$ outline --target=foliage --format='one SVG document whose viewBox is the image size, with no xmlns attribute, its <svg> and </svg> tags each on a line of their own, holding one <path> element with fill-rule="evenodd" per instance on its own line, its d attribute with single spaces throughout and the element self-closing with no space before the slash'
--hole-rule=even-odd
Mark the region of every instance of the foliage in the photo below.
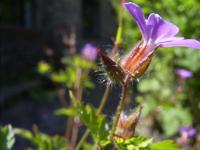
<svg viewBox="0 0 200 150">
<path fill-rule="evenodd" d="M 19 135 L 24 138 L 28 140 L 33 144 L 36 149 L 41 150 L 54 150 L 52 149 L 59 150 L 67 150 L 69 148 L 68 141 L 67 142 L 66 138 L 56 135 L 52 136 L 47 135 L 40 132 L 36 129 L 34 133 L 31 132 L 27 130 L 18 128 L 16 128 L 14 129 L 16 134 Z"/>
<path fill-rule="evenodd" d="M 96 143 L 102 146 L 105 146 L 109 144 L 111 142 L 108 140 L 109 130 L 108 126 L 106 123 L 106 119 L 105 115 L 97 115 L 97 113 L 96 109 L 92 106 L 88 104 L 84 105 L 73 96 L 71 92 L 71 97 L 73 100 L 73 108 L 62 108 L 56 111 L 56 114 L 60 115 L 75 116 L 80 117 L 81 122 L 89 129 Z"/>
<path fill-rule="evenodd" d="M 151 144 L 153 140 L 151 138 L 149 139 L 150 138 L 140 137 L 134 137 L 129 139 L 123 140 L 124 139 L 118 140 L 116 140 L 116 142 L 117 146 L 121 149 L 119 150 L 148 150 L 148 149 L 150 150 L 150 144 Z"/>
<path fill-rule="evenodd" d="M 0 127 L 0 149 L 3 150 L 11 150 L 15 142 L 15 134 L 11 125 L 6 125 L 8 126 Z"/>
<path fill-rule="evenodd" d="M 80 84 L 81 82 L 81 87 L 86 88 L 93 88 L 94 86 L 94 85 L 91 81 L 91 80 L 87 74 L 89 69 L 95 69 L 95 65 L 88 60 L 78 55 L 76 55 L 74 56 L 66 57 L 62 58 L 63 68 L 58 70 L 53 69 L 51 65 L 49 63 L 42 61 L 38 63 L 38 72 L 45 75 L 49 77 L 49 79 L 58 84 L 62 85 L 66 87 L 71 88 L 76 84 L 78 76 L 79 76 L 78 69 L 81 69 L 82 73 L 81 74 L 81 79 Z"/>
<path fill-rule="evenodd" d="M 153 143 L 153 139 L 152 138 L 140 137 L 134 137 L 129 139 L 123 140 L 124 139 L 116 140 L 116 143 L 119 149 L 122 150 L 167 150 L 165 149 L 170 150 L 180 150 L 180 148 L 170 140 L 160 141 L 162 142 Z"/>
<path fill-rule="evenodd" d="M 154 150 L 166 150 L 164 149 L 171 150 L 180 150 L 180 149 L 177 145 L 173 143 L 174 142 L 170 140 L 166 140 L 164 141 L 158 142 L 151 145 L 151 149 Z"/>
</svg>

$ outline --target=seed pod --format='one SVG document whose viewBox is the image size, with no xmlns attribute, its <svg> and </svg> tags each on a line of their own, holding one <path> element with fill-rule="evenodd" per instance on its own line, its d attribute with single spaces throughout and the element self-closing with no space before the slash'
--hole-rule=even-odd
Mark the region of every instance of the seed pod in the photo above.
<svg viewBox="0 0 200 150">
<path fill-rule="evenodd" d="M 101 58 L 103 64 L 106 72 L 110 79 L 115 82 L 119 83 L 119 82 L 123 84 L 125 79 L 126 75 L 123 69 L 121 68 L 119 64 L 118 64 L 109 57 L 106 55 L 100 50 L 99 49 L 99 54 Z"/>
</svg>

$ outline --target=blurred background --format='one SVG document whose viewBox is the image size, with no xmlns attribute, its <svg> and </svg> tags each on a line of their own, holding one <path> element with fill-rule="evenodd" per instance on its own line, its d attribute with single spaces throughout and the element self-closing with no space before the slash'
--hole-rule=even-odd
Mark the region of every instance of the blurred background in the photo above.
<svg viewBox="0 0 200 150">
<path fill-rule="evenodd" d="M 71 65 L 67 60 L 72 56 L 83 56 L 83 48 L 85 44 L 89 43 L 108 52 L 112 49 L 116 34 L 118 23 L 118 17 L 121 12 L 121 5 L 119 0 L 28 0 L 0 0 L 0 64 L 1 68 L 0 87 L 0 126 L 10 124 L 14 127 L 18 127 L 32 130 L 34 123 L 42 132 L 52 135 L 56 134 L 63 135 L 65 131 L 66 123 L 66 117 L 56 116 L 54 111 L 63 106 L 69 105 L 67 90 L 72 88 L 74 74 L 67 69 L 73 69 L 77 67 L 72 65 L 76 60 L 72 58 Z M 130 93 L 133 93 L 127 101 L 131 104 L 129 109 L 132 109 L 136 104 L 140 103 L 144 106 L 143 115 L 138 128 L 139 135 L 153 136 L 158 139 L 162 139 L 168 137 L 175 139 L 178 143 L 184 147 L 191 148 L 195 145 L 200 142 L 200 51 L 186 48 L 166 48 L 159 50 L 148 71 L 139 81 L 134 83 Z M 198 0 L 130 0 L 140 5 L 146 16 L 153 12 L 158 13 L 167 20 L 177 25 L 180 29 L 179 35 L 188 38 L 200 39 L 200 1 Z M 87 68 L 88 84 L 82 85 L 83 89 L 83 100 L 97 106 L 104 90 L 105 86 L 97 82 L 98 75 L 95 71 L 98 67 L 89 67 L 86 65 L 82 68 Z M 133 19 L 128 12 L 124 11 L 123 16 L 122 42 L 120 48 L 120 53 L 124 54 L 133 48 L 135 44 L 140 38 L 140 33 Z M 115 86 L 112 90 L 108 103 L 105 108 L 104 112 L 113 116 L 118 102 L 115 98 L 119 96 L 119 87 Z M 18 138 L 15 145 L 17 149 L 28 145 L 27 141 Z M 95 60 L 90 60 L 89 64 L 95 64 Z M 194 131 L 194 134 L 189 134 L 190 129 Z M 64 75 L 59 71 L 65 69 Z M 69 78 L 63 79 L 66 74 Z"/>
</svg>

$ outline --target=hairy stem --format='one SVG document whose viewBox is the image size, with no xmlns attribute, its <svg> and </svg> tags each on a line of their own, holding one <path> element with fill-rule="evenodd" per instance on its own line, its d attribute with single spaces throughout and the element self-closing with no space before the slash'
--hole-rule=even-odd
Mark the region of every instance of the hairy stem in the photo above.
<svg viewBox="0 0 200 150">
<path fill-rule="evenodd" d="M 118 106 L 116 116 L 115 115 L 114 121 L 110 135 L 110 139 L 112 140 L 115 133 L 115 131 L 117 127 L 118 122 L 120 118 L 120 116 L 124 108 L 126 96 L 127 95 L 128 83 L 129 77 L 127 77 L 125 82 L 122 87 L 122 91 L 119 105 Z"/>
<path fill-rule="evenodd" d="M 109 93 L 111 88 L 111 84 L 109 82 L 109 85 L 108 83 L 104 92 L 104 94 L 101 100 L 101 102 L 97 110 L 97 113 L 95 114 L 100 115 L 101 114 L 108 98 Z M 90 130 L 88 128 L 84 133 L 79 142 L 75 150 L 79 150 L 89 135 L 90 134 Z"/>
</svg>

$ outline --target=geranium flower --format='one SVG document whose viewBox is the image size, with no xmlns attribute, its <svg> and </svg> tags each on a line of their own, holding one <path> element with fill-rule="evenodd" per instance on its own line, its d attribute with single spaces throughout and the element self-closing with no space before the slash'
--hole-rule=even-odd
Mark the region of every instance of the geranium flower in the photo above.
<svg viewBox="0 0 200 150">
<path fill-rule="evenodd" d="M 138 43 L 134 49 L 128 54 L 118 63 L 113 60 L 101 52 L 99 53 L 102 59 L 102 61 L 108 74 L 111 74 L 113 79 L 120 79 L 120 83 L 124 83 L 125 77 L 127 78 L 127 76 L 132 77 L 136 79 L 143 75 L 144 73 L 147 69 L 157 48 L 162 47 L 187 47 L 196 49 L 200 49 L 200 43 L 198 40 L 192 39 L 185 39 L 182 37 L 175 37 L 179 30 L 179 28 L 175 25 L 163 19 L 158 15 L 160 14 L 151 13 L 147 19 L 145 19 L 144 14 L 143 14 L 141 9 L 138 5 L 134 3 L 129 2 L 124 4 L 125 7 L 135 20 L 140 30 L 142 35 L 142 39 Z"/>
<path fill-rule="evenodd" d="M 161 18 L 159 14 L 151 13 L 147 19 L 145 19 L 144 14 L 143 14 L 141 9 L 138 5 L 134 3 L 129 2 L 124 4 L 125 7 L 133 17 L 135 20 L 140 30 L 142 35 L 142 39 L 134 49 L 134 50 L 129 53 L 122 61 L 122 65 L 123 69 L 129 72 L 132 76 L 137 78 L 141 76 L 146 70 L 154 54 L 156 49 L 160 47 L 187 47 L 196 49 L 200 49 L 200 42 L 194 39 L 185 39 L 182 37 L 175 37 L 179 30 L 179 28 L 175 25 Z"/>
<path fill-rule="evenodd" d="M 177 142 L 182 145 L 188 145 L 189 143 L 190 138 L 194 136 L 197 132 L 195 128 L 189 127 L 183 127 L 179 129 L 180 135 L 181 135 L 180 138 L 177 139 Z"/>
<path fill-rule="evenodd" d="M 96 47 L 89 43 L 85 44 L 81 51 L 82 56 L 91 61 L 94 61 L 96 58 L 97 57 L 97 53 L 98 49 Z"/>
<path fill-rule="evenodd" d="M 187 137 L 191 137 L 195 135 L 196 133 L 196 129 L 191 127 L 181 127 L 179 130 L 180 134 L 186 136 Z"/>
<path fill-rule="evenodd" d="M 176 72 L 182 79 L 186 79 L 192 77 L 193 73 L 190 71 L 185 69 L 179 68 L 177 70 L 176 68 Z"/>
</svg>

